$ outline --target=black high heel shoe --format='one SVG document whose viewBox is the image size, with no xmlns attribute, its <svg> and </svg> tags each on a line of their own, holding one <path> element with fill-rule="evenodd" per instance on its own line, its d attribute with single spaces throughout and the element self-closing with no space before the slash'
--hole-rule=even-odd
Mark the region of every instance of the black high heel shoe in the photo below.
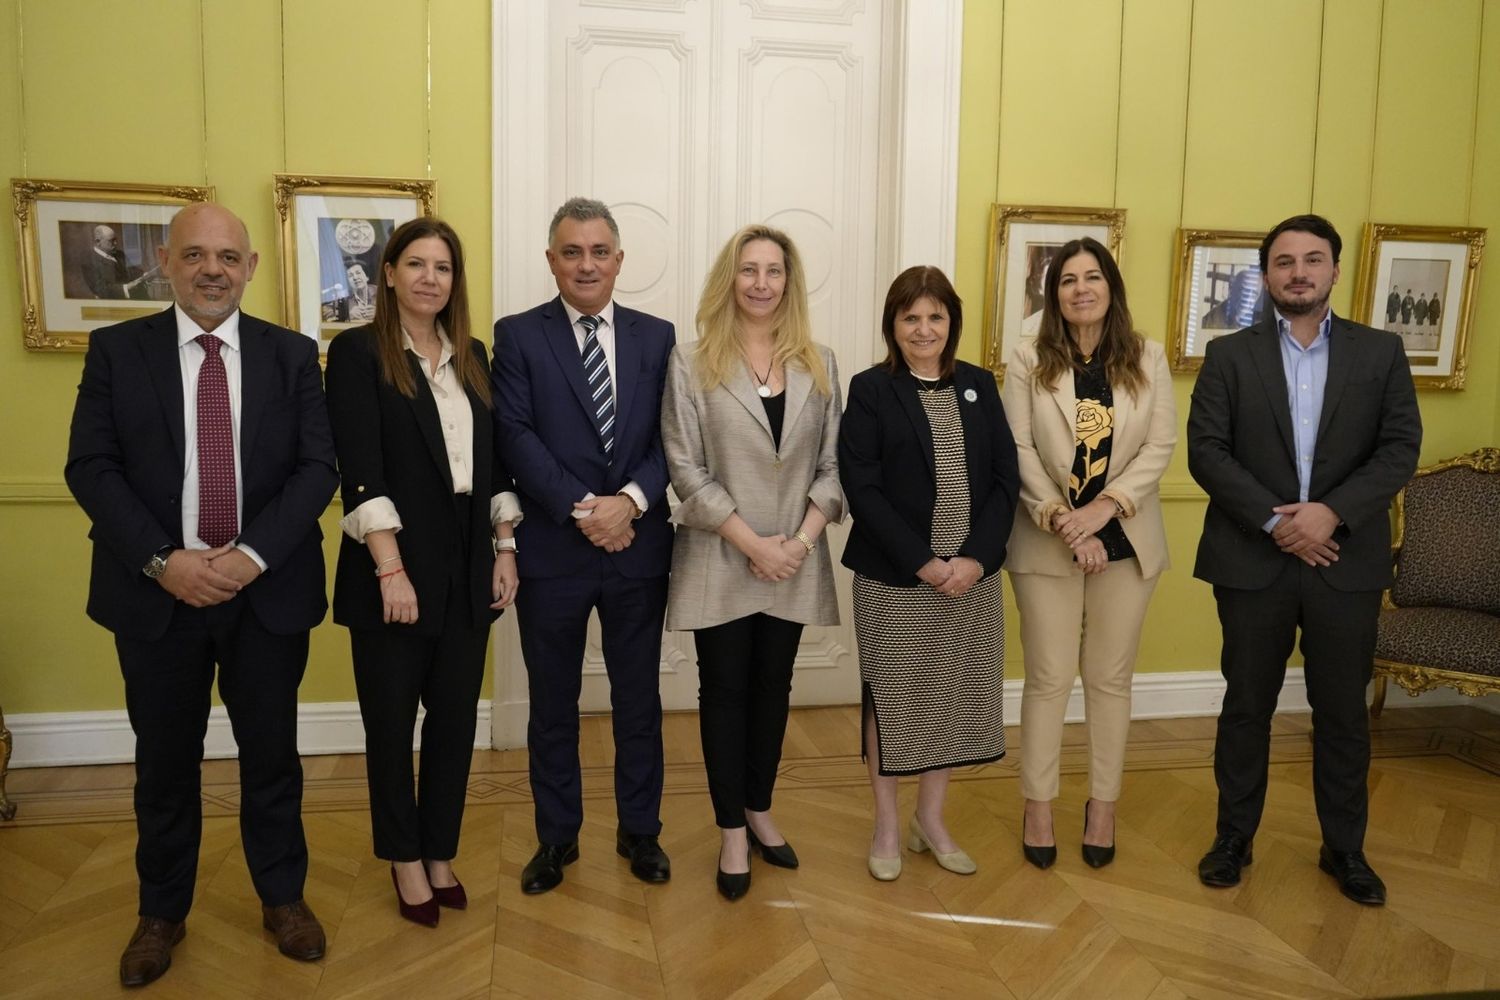
<svg viewBox="0 0 1500 1000">
<path fill-rule="evenodd" d="M 1101 868 L 1109 864 L 1115 859 L 1115 845 L 1100 846 L 1083 843 L 1081 849 L 1083 860 L 1091 867 L 1096 869 Z M 1088 811 L 1092 801 L 1091 799 L 1086 802 L 1084 822 L 1085 833 L 1088 823 Z"/>
<path fill-rule="evenodd" d="M 1023 815 L 1023 838 L 1022 845 L 1024 858 L 1031 864 L 1039 869 L 1045 870 L 1050 867 L 1056 862 L 1057 854 L 1056 845 L 1040 846 L 1027 844 L 1024 839 L 1024 812 Z"/>
<path fill-rule="evenodd" d="M 751 875 L 749 870 L 750 852 L 747 844 L 746 862 L 747 871 L 743 873 L 727 873 L 720 868 L 717 870 L 716 883 L 719 893 L 727 899 L 732 901 L 742 897 L 747 893 L 751 883 Z"/>
<path fill-rule="evenodd" d="M 788 869 L 797 869 L 800 863 L 798 857 L 788 842 L 778 845 L 767 845 L 760 841 L 752 829 L 747 825 L 747 831 L 748 841 L 751 848 L 759 851 L 764 861 L 772 865 Z"/>
</svg>

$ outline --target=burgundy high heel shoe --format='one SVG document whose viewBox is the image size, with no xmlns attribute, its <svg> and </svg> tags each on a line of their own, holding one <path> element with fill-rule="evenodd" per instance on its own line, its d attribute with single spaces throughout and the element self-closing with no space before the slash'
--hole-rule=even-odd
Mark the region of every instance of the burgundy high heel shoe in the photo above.
<svg viewBox="0 0 1500 1000">
<path fill-rule="evenodd" d="M 439 906 L 457 910 L 463 910 L 467 908 L 467 898 L 465 890 L 461 882 L 455 877 L 455 885 L 446 887 L 430 886 L 433 893 L 433 897 Z"/>
<path fill-rule="evenodd" d="M 391 864 L 391 878 L 397 893 L 399 912 L 404 919 L 425 926 L 434 928 L 438 926 L 440 913 L 436 890 L 432 899 L 416 904 L 408 904 L 402 896 L 394 865 Z"/>
</svg>

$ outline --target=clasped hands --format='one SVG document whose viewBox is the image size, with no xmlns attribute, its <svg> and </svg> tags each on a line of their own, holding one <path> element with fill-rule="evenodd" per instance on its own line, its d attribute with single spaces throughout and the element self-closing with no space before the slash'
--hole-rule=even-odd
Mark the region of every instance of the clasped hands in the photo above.
<svg viewBox="0 0 1500 1000">
<path fill-rule="evenodd" d="M 770 536 L 759 536 L 748 551 L 750 571 L 757 579 L 767 582 L 777 582 L 789 579 L 797 572 L 809 553 L 808 548 L 800 541 L 782 534 Z"/>
<path fill-rule="evenodd" d="M 574 511 L 589 511 L 588 516 L 575 518 L 575 523 L 593 545 L 612 553 L 622 551 L 632 543 L 634 537 L 633 522 L 636 512 L 635 503 L 627 496 L 615 495 L 578 501 L 574 505 Z"/>
<path fill-rule="evenodd" d="M 1331 539 L 1340 522 L 1339 515 L 1325 504 L 1318 502 L 1301 502 L 1272 507 L 1273 513 L 1280 515 L 1280 519 L 1271 531 L 1272 538 L 1283 552 L 1294 555 L 1310 566 L 1328 566 L 1337 561 L 1339 545 Z"/>
<path fill-rule="evenodd" d="M 983 575 L 983 567 L 977 560 L 966 556 L 955 556 L 948 559 L 933 557 L 918 570 L 917 576 L 940 593 L 953 598 L 962 597 Z"/>
<path fill-rule="evenodd" d="M 231 545 L 210 549 L 174 549 L 167 558 L 166 568 L 157 582 L 178 600 L 198 608 L 213 606 L 229 600 L 260 575 L 261 570 L 257 563 L 241 550 Z"/>
<path fill-rule="evenodd" d="M 1072 550 L 1079 568 L 1086 574 L 1101 573 L 1108 567 L 1108 556 L 1103 544 L 1095 534 L 1117 514 L 1114 502 L 1104 497 L 1098 497 L 1081 508 L 1062 511 L 1052 517 L 1052 531 Z"/>
</svg>

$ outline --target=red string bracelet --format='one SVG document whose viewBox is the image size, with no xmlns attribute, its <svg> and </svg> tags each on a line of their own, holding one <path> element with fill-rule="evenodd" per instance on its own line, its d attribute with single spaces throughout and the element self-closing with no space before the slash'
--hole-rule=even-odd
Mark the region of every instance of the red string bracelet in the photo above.
<svg viewBox="0 0 1500 1000">
<path fill-rule="evenodd" d="M 399 568 L 383 574 L 377 574 L 377 580 L 382 580 L 399 574 L 404 573 L 404 567 L 397 567 Z"/>
</svg>

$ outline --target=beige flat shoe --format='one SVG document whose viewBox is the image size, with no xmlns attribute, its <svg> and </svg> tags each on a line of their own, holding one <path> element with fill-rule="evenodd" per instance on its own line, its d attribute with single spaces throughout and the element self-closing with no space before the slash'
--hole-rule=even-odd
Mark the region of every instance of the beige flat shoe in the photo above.
<svg viewBox="0 0 1500 1000">
<path fill-rule="evenodd" d="M 899 854 L 892 858 L 882 858 L 871 854 L 868 858 L 868 867 L 871 875 L 876 879 L 882 881 L 895 881 L 902 872 L 902 858 Z"/>
<path fill-rule="evenodd" d="M 914 815 L 910 822 L 906 847 L 916 853 L 920 853 L 931 850 L 939 865 L 950 872 L 963 875 L 974 874 L 977 870 L 977 865 L 967 853 L 960 849 L 947 853 L 935 851 Z"/>
</svg>

